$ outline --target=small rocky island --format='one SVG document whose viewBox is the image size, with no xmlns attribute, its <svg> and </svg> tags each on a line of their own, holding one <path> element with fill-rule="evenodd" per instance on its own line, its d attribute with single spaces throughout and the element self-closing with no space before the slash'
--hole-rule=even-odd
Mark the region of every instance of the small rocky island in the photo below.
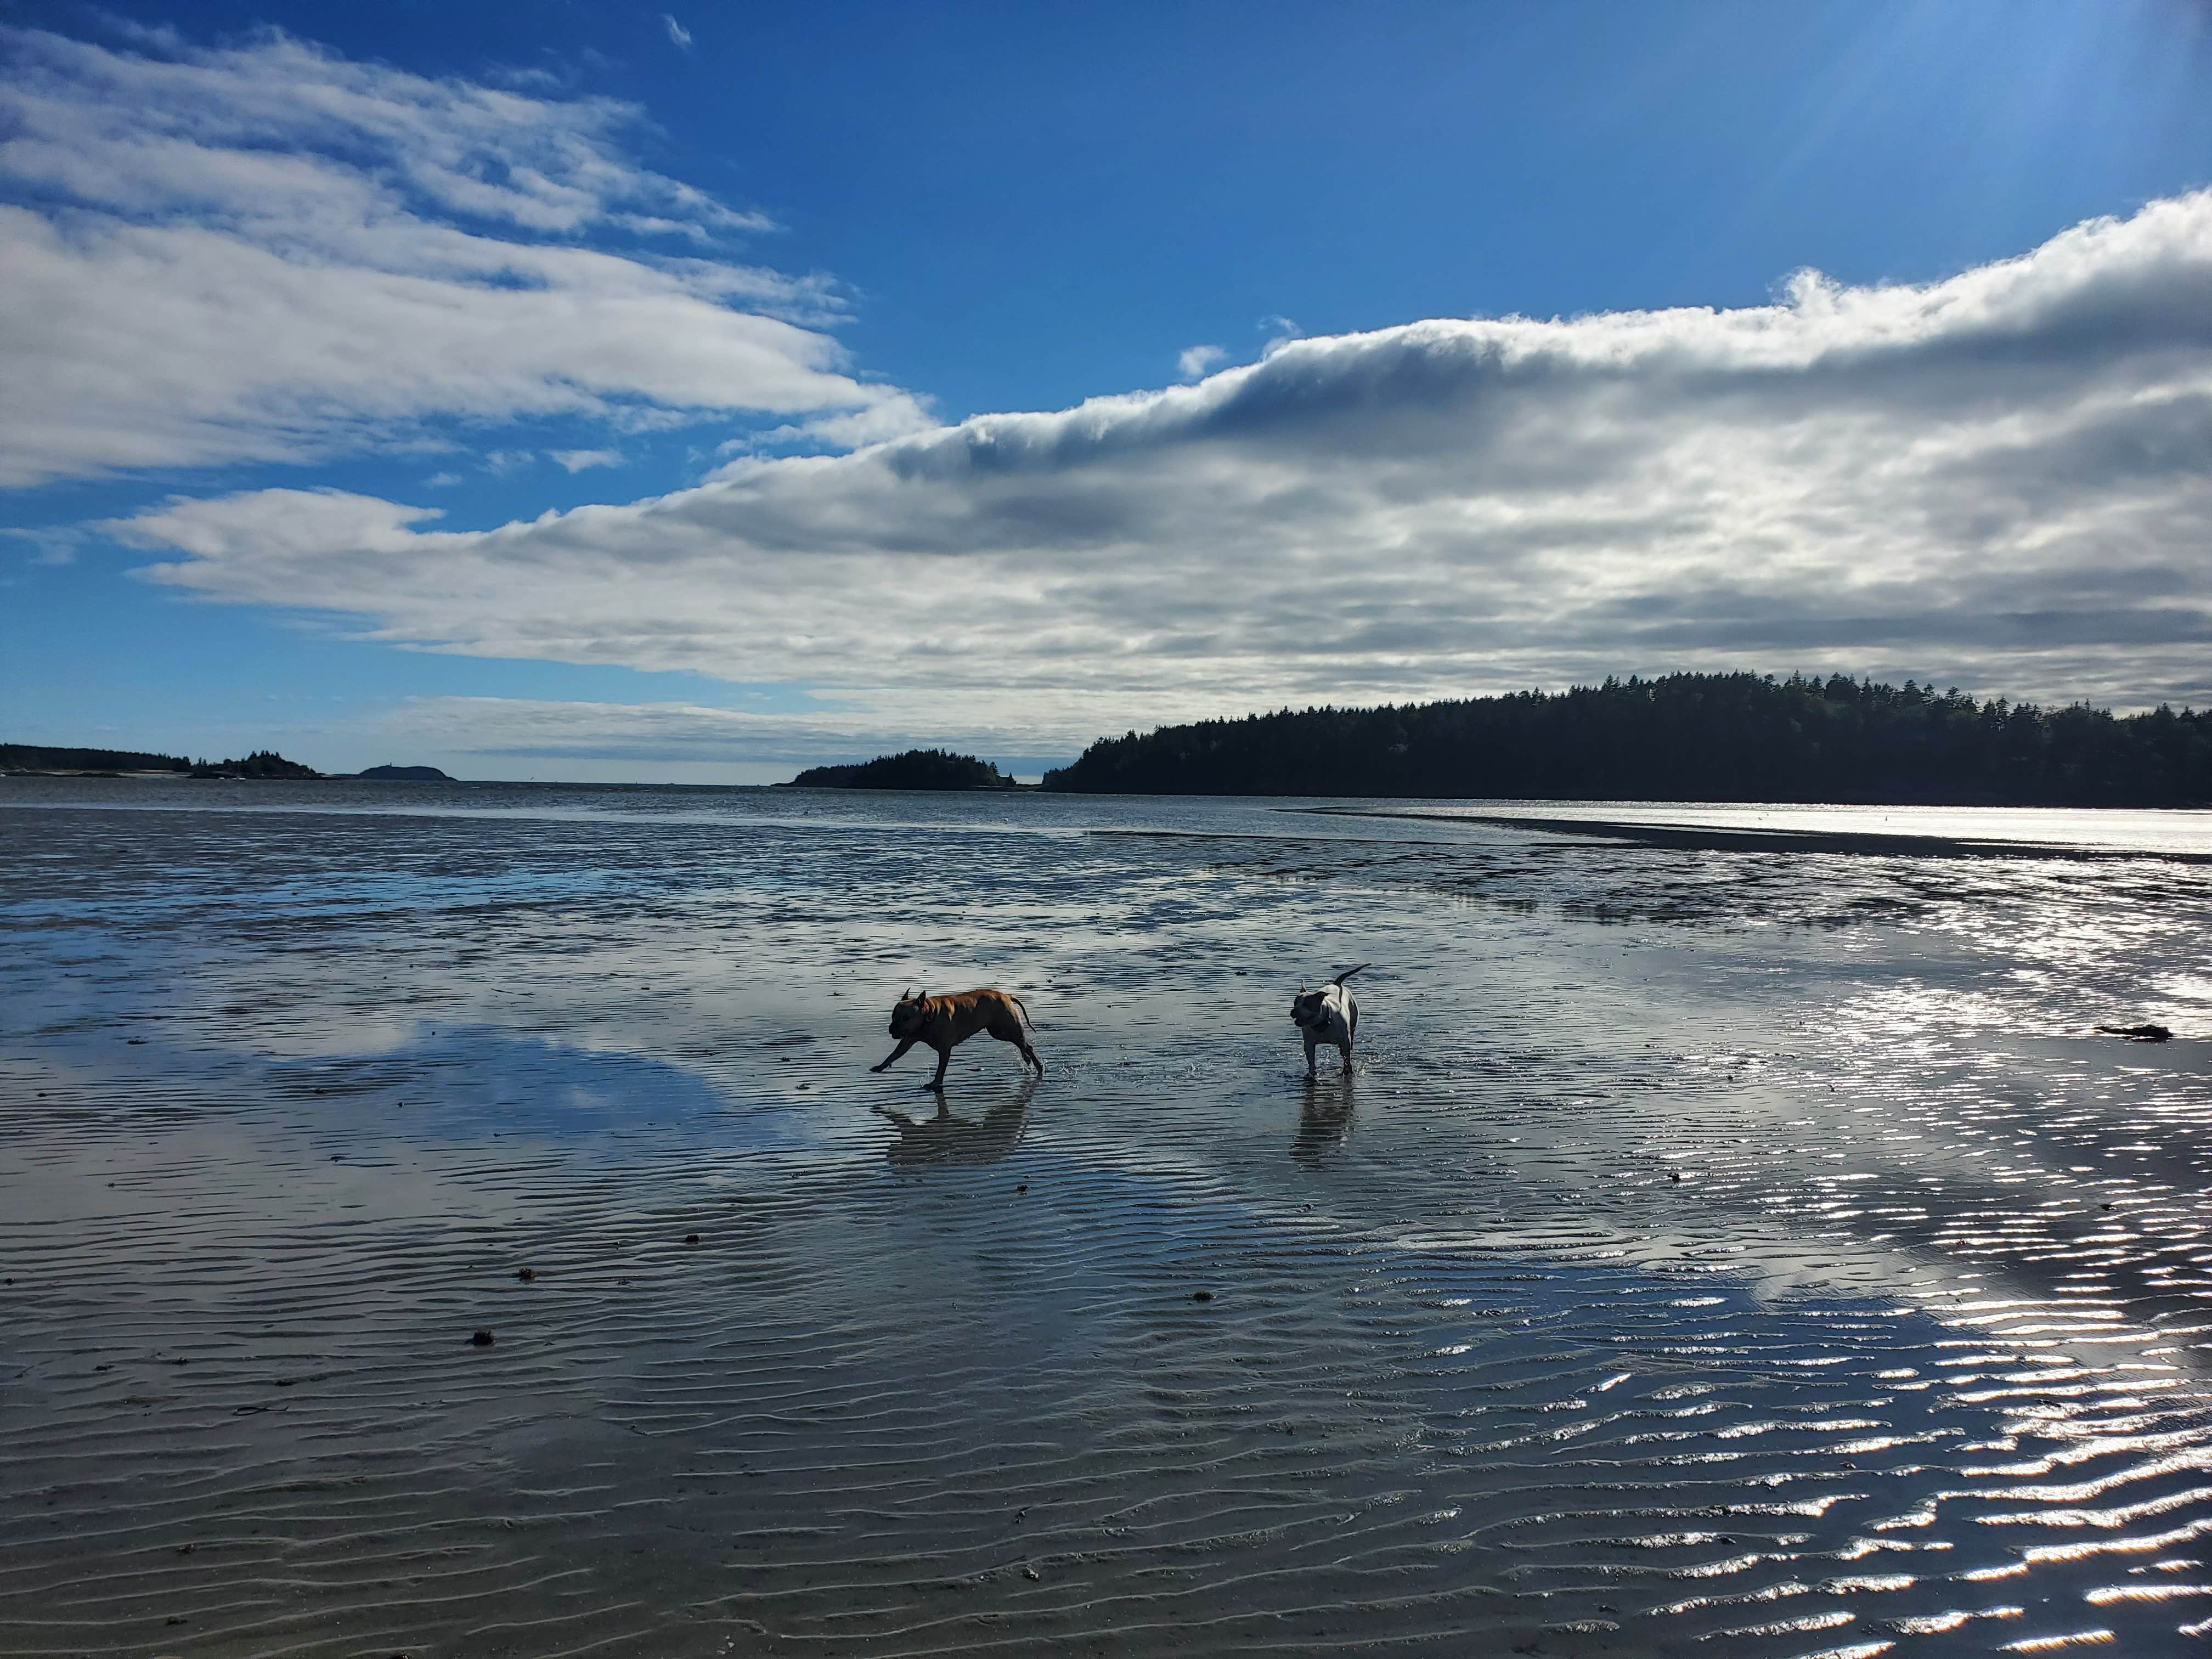
<svg viewBox="0 0 2212 1659">
<path fill-rule="evenodd" d="M 941 750 L 915 750 L 855 764 L 823 766 L 803 771 L 784 787 L 902 790 L 939 790 L 1014 789 L 1021 787 L 990 763 Z"/>
<path fill-rule="evenodd" d="M 227 759 L 218 763 L 198 762 L 192 767 L 190 775 L 197 779 L 258 779 L 318 780 L 324 776 L 313 769 L 287 759 L 273 750 L 256 750 L 242 759 Z"/>
<path fill-rule="evenodd" d="M 454 781 L 441 769 L 432 766 L 384 764 L 366 769 L 356 775 L 362 781 L 413 782 L 447 782 Z"/>
</svg>

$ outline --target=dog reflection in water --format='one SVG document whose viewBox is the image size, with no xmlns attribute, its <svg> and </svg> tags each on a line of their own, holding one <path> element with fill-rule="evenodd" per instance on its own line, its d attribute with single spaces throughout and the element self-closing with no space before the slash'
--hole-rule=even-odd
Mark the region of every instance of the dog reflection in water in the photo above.
<svg viewBox="0 0 2212 1659">
<path fill-rule="evenodd" d="M 1326 1083 L 1310 1075 L 1305 1079 L 1298 1128 L 1291 1149 L 1291 1157 L 1302 1163 L 1318 1167 L 1328 1155 L 1348 1140 L 1354 1125 L 1356 1102 L 1354 1075 L 1347 1070 Z"/>
<path fill-rule="evenodd" d="M 897 1136 L 887 1149 L 887 1156 L 893 1164 L 974 1165 L 997 1162 L 1012 1152 L 1026 1128 L 1027 1113 L 1038 1081 L 1036 1075 L 1025 1075 L 1014 1090 L 992 1107 L 979 1121 L 951 1115 L 941 1096 L 935 1115 L 918 1120 L 888 1107 L 872 1108 L 896 1127 Z"/>
</svg>

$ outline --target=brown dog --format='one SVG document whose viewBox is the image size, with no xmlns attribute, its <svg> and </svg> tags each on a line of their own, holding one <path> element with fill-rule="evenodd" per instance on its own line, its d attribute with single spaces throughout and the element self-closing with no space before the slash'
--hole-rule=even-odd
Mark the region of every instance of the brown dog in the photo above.
<svg viewBox="0 0 2212 1659">
<path fill-rule="evenodd" d="M 896 1004 L 888 1030 L 899 1042 L 892 1054 L 871 1070 L 881 1073 L 919 1042 L 933 1048 L 939 1055 L 936 1072 L 927 1088 L 942 1090 L 951 1049 L 981 1030 L 999 1040 L 1017 1045 L 1024 1060 L 1042 1075 L 1044 1068 L 1024 1033 L 1026 1007 L 1015 995 L 995 989 L 981 988 L 934 998 L 908 992 Z"/>
</svg>

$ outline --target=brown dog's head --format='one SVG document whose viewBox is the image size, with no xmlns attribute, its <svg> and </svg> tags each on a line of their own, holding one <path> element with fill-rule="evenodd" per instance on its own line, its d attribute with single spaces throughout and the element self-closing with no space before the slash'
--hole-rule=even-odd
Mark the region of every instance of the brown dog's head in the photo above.
<svg viewBox="0 0 2212 1659">
<path fill-rule="evenodd" d="M 927 998 L 909 989 L 895 1005 L 889 1027 L 890 1035 L 895 1039 L 904 1041 L 918 1036 L 927 1018 Z"/>
<path fill-rule="evenodd" d="M 1302 984 L 1300 993 L 1294 998 L 1291 1016 L 1295 1024 L 1304 1027 L 1317 1024 L 1322 1019 L 1322 1006 L 1326 990 L 1308 992 Z"/>
</svg>

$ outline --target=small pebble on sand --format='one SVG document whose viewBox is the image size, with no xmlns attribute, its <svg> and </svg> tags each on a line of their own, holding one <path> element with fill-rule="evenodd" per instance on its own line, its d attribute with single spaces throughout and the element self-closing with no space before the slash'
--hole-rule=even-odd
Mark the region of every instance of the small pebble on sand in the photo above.
<svg viewBox="0 0 2212 1659">
<path fill-rule="evenodd" d="M 516 1276 L 519 1280 L 526 1283 L 534 1281 L 536 1275 L 534 1270 L 527 1266 L 518 1269 Z"/>
<path fill-rule="evenodd" d="M 1213 1298 L 1213 1294 L 1211 1291 L 1201 1290 L 1193 1292 L 1192 1299 L 1196 1302 L 1203 1303 L 1211 1302 Z"/>
<path fill-rule="evenodd" d="M 483 1329 L 474 1331 L 469 1340 L 471 1346 L 478 1347 L 489 1347 L 495 1345 L 496 1339 L 492 1331 Z"/>
<path fill-rule="evenodd" d="M 696 1245 L 701 1242 L 701 1236 L 696 1232 L 685 1235 L 684 1242 L 688 1245 Z"/>
</svg>

